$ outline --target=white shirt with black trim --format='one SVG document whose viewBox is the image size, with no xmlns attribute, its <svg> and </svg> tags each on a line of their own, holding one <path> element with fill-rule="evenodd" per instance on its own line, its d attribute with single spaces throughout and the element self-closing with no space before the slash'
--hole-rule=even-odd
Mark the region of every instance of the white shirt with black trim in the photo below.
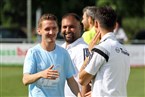
<svg viewBox="0 0 145 97">
<path fill-rule="evenodd" d="M 84 55 L 87 49 L 88 49 L 88 45 L 84 42 L 83 38 L 80 38 L 78 39 L 74 42 L 66 46 L 66 43 L 65 43 L 61 46 L 66 49 L 70 55 L 71 58 L 74 65 L 76 71 L 76 75 L 74 75 L 75 80 L 76 80 L 79 85 L 79 87 L 81 87 L 78 81 L 78 73 L 80 69 L 82 64 L 83 64 L 84 60 L 84 56 L 86 55 Z M 71 91 L 68 85 L 67 86 L 67 82 L 66 81 L 65 88 L 65 97 L 76 97 Z"/>
<path fill-rule="evenodd" d="M 92 50 L 92 54 L 90 58 L 90 62 L 89 63 L 85 69 L 85 71 L 92 75 L 94 75 L 94 77 L 92 85 L 92 97 L 127 97 L 127 90 L 126 90 L 128 78 L 129 78 L 130 70 L 129 54 L 122 44 L 121 44 L 116 40 L 115 35 L 111 32 L 103 36 L 99 44 Z"/>
</svg>

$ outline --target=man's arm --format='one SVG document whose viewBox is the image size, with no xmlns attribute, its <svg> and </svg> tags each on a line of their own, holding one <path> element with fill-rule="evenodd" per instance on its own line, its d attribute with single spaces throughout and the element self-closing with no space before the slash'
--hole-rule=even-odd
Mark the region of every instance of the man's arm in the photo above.
<svg viewBox="0 0 145 97">
<path fill-rule="evenodd" d="M 86 97 L 84 96 L 86 96 L 86 94 L 90 93 L 91 95 L 91 88 L 90 84 L 85 85 L 87 86 L 81 86 L 81 90 L 82 96 Z"/>
<path fill-rule="evenodd" d="M 84 69 L 87 65 L 89 61 L 89 57 L 86 57 L 82 66 L 81 67 L 79 74 L 79 81 L 82 86 L 82 90 L 81 91 L 83 96 L 89 95 L 90 97 L 91 95 L 91 87 L 89 83 L 90 83 L 92 78 L 93 78 L 93 75 L 89 74 L 88 73 L 84 71 Z M 90 53 L 91 51 L 94 46 L 94 44 L 95 46 L 97 42 L 98 43 L 100 39 L 101 33 L 99 32 L 97 32 L 89 44 L 89 48 L 88 49 Z M 84 76 L 86 77 L 83 77 Z M 86 81 L 87 80 L 89 81 Z"/>
<path fill-rule="evenodd" d="M 85 85 L 89 84 L 93 77 L 94 76 L 88 73 L 84 70 L 83 70 L 79 72 L 79 83 L 84 86 L 87 86 Z"/>
<path fill-rule="evenodd" d="M 84 84 L 84 81 L 85 83 L 89 83 L 91 81 L 91 78 L 93 78 L 93 75 L 90 74 L 89 73 L 85 72 L 85 70 L 84 70 L 85 68 L 88 65 L 88 62 L 89 62 L 89 57 L 86 57 L 82 66 L 82 65 L 79 73 L 79 81 L 80 81 L 80 83 L 82 85 Z M 95 44 L 96 45 L 97 42 L 98 41 L 100 40 L 100 35 L 102 34 L 100 32 L 97 32 L 91 41 L 89 45 L 88 51 L 89 50 L 90 53 Z M 86 81 L 87 79 L 88 81 Z M 86 85 L 86 84 L 85 85 Z"/>
<path fill-rule="evenodd" d="M 79 87 L 77 83 L 74 78 L 75 77 L 72 77 L 67 79 L 67 83 L 73 93 L 78 97 L 82 97 L 81 93 L 79 89 Z"/>
<path fill-rule="evenodd" d="M 39 73 L 34 74 L 30 74 L 26 73 L 27 74 L 23 74 L 23 79 L 22 80 L 24 85 L 27 85 L 32 83 L 36 81 L 40 78 L 41 78 L 41 74 Z"/>
<path fill-rule="evenodd" d="M 23 75 L 23 79 L 21 80 L 23 80 L 23 84 L 26 85 L 30 84 L 36 81 L 41 78 L 48 78 L 54 80 L 59 77 L 59 74 L 57 70 L 53 70 L 51 69 L 55 66 L 53 65 L 51 66 L 47 69 L 37 73 L 33 74 L 26 73 Z"/>
</svg>

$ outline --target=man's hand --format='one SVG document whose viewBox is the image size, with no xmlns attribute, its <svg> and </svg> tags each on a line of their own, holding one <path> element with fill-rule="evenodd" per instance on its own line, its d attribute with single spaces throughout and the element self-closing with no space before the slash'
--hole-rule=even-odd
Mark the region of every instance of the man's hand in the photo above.
<svg viewBox="0 0 145 97">
<path fill-rule="evenodd" d="M 45 70 L 40 72 L 42 78 L 46 78 L 54 80 L 59 77 L 59 72 L 57 70 L 53 70 L 54 65 L 51 66 L 47 69 Z"/>
<path fill-rule="evenodd" d="M 81 93 L 78 93 L 77 97 L 83 97 Z"/>
<path fill-rule="evenodd" d="M 91 91 L 90 91 L 86 93 L 85 96 L 86 97 L 91 97 Z"/>
</svg>

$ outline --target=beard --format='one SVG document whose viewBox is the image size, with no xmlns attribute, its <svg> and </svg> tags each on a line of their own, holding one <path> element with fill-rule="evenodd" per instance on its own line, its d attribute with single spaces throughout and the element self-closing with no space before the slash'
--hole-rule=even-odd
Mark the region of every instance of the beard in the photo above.
<svg viewBox="0 0 145 97">
<path fill-rule="evenodd" d="M 67 36 L 67 34 L 65 34 L 63 35 L 66 42 L 70 44 L 74 42 L 76 40 L 74 34 L 75 33 L 68 33 L 71 35 Z"/>
</svg>

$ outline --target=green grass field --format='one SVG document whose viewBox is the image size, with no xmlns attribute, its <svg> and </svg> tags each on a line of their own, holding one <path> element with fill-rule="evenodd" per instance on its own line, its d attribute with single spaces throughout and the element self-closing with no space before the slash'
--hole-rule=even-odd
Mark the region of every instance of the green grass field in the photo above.
<svg viewBox="0 0 145 97">
<path fill-rule="evenodd" d="M 27 86 L 24 86 L 22 83 L 22 66 L 1 66 L 0 69 L 0 97 L 27 97 L 28 93 Z M 128 84 L 127 88 L 128 90 L 128 97 L 145 97 L 145 68 L 131 68 L 131 71 Z"/>
</svg>

